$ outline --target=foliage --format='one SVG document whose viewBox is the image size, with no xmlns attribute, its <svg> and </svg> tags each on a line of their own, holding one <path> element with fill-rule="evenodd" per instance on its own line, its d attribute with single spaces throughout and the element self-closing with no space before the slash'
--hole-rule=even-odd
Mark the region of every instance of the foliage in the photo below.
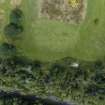
<svg viewBox="0 0 105 105">
<path fill-rule="evenodd" d="M 31 61 L 31 60 L 20 57 L 16 56 L 18 57 L 14 57 L 1 61 L 0 66 L 1 64 L 0 71 L 0 84 L 1 82 L 3 87 L 7 87 L 10 86 L 12 90 L 13 88 L 14 90 L 13 86 L 17 85 L 17 89 L 21 90 L 22 88 L 22 92 L 25 92 L 25 94 L 30 93 L 36 94 L 38 96 L 42 97 L 46 97 L 50 94 L 53 96 L 59 97 L 59 98 L 64 100 L 68 98 L 69 98 L 76 102 L 81 103 L 81 101 L 87 102 L 88 104 L 85 105 L 91 105 L 90 103 L 94 103 L 94 105 L 99 105 L 99 101 L 103 101 L 100 103 L 104 103 L 104 100 L 101 100 L 105 98 L 105 69 L 105 65 L 103 65 L 103 68 L 100 68 L 100 66 L 93 66 L 99 63 L 93 62 L 89 62 L 77 60 L 78 59 L 67 58 L 60 60 L 57 61 L 52 63 L 52 62 L 43 63 L 39 61 Z M 76 62 L 80 63 L 78 67 L 74 67 L 73 68 L 72 63 Z M 97 98 L 97 103 L 95 103 L 95 101 Z M 105 104 L 100 104 L 100 105 L 104 105 Z M 89 99 L 91 98 L 92 100 Z M 78 96 L 78 100 L 77 98 Z"/>
<path fill-rule="evenodd" d="M 23 14 L 22 10 L 18 8 L 16 8 L 12 10 L 10 14 L 10 23 L 15 23 L 13 24 L 21 25 L 22 24 Z"/>
<path fill-rule="evenodd" d="M 16 37 L 16 36 L 21 34 L 23 31 L 23 29 L 24 31 L 22 22 L 23 20 L 23 15 L 22 11 L 18 8 L 16 8 L 12 10 L 10 14 L 10 20 L 9 24 L 7 24 L 4 28 L 4 33 L 5 35 L 10 37 L 11 38 Z"/>
<path fill-rule="evenodd" d="M 15 56 L 17 51 L 16 50 L 15 46 L 11 44 L 6 43 L 2 43 L 4 44 L 1 44 L 0 49 L 0 55 L 2 58 L 6 58 L 10 57 Z"/>
<path fill-rule="evenodd" d="M 104 61 L 100 60 L 96 60 L 98 61 L 95 61 L 94 66 L 96 70 L 103 69 L 104 67 Z"/>
<path fill-rule="evenodd" d="M 4 29 L 5 36 L 6 35 L 10 37 L 16 37 L 16 35 L 18 35 L 22 33 L 23 31 L 23 27 L 21 25 L 13 24 L 15 23 L 11 23 L 7 25 Z"/>
</svg>

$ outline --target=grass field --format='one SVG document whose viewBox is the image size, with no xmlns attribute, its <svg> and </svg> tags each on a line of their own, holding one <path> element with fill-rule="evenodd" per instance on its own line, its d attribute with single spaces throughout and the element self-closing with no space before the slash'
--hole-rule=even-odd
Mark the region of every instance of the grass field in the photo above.
<svg viewBox="0 0 105 105">
<path fill-rule="evenodd" d="M 41 0 L 22 0 L 22 2 L 21 7 L 24 13 L 25 18 L 24 21 L 25 31 L 22 36 L 22 39 L 18 40 L 16 43 L 17 46 L 19 51 L 21 51 L 24 55 L 29 57 L 29 58 L 42 60 L 45 61 L 49 60 L 49 61 L 65 57 L 66 56 L 68 56 L 85 60 L 94 60 L 99 59 L 105 55 L 105 12 L 104 14 L 105 6 L 105 0 L 100 0 L 102 1 L 96 0 L 87 0 L 88 4 L 86 13 L 86 17 L 85 21 L 80 24 L 76 25 L 58 22 L 56 21 L 50 21 L 46 19 L 43 18 L 39 19 L 38 16 L 38 11 L 39 7 L 38 2 Z M 0 4 L 1 5 L 2 5 L 0 8 L 4 8 L 5 12 L 6 20 L 5 18 L 6 23 L 8 19 L 9 10 L 13 7 L 10 6 L 9 0 L 6 0 L 3 7 L 3 5 L 4 4 Z M 96 20 L 98 20 L 96 25 L 94 22 Z M 2 34 L 2 29 L 1 32 Z"/>
</svg>

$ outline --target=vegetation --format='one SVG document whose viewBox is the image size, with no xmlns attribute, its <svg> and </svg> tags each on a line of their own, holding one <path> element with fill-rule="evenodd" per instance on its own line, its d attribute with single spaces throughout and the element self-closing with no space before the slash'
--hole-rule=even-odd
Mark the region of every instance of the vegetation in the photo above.
<svg viewBox="0 0 105 105">
<path fill-rule="evenodd" d="M 10 37 L 16 37 L 16 35 L 18 35 L 22 33 L 23 31 L 23 27 L 13 23 L 11 23 L 7 25 L 4 30 L 5 31 L 5 35 L 8 35 Z"/>
<path fill-rule="evenodd" d="M 23 12 L 18 8 L 16 8 L 12 10 L 10 14 L 10 23 L 15 23 L 13 24 L 21 25 L 23 21 Z"/>
<path fill-rule="evenodd" d="M 6 91 L 15 89 L 20 91 L 21 93 L 28 94 L 35 94 L 40 97 L 46 97 L 53 96 L 58 97 L 62 100 L 68 100 L 81 105 L 105 105 L 105 60 L 96 60 L 104 56 L 105 52 L 104 43 L 105 45 L 105 38 L 104 34 L 105 32 L 104 28 L 105 24 L 104 14 L 104 9 L 105 7 L 103 1 L 96 0 L 88 1 L 87 16 L 85 21 L 79 25 L 73 26 L 75 25 L 68 25 L 63 23 L 59 23 L 55 21 L 50 21 L 43 19 L 38 19 L 36 14 L 37 14 L 36 10 L 37 4 L 35 0 L 23 0 L 22 8 L 26 16 L 24 26 L 25 24 L 26 29 L 23 40 L 16 43 L 17 49 L 23 51 L 23 55 L 27 55 L 30 58 L 42 60 L 52 60 L 65 57 L 63 56 L 72 56 L 76 58 L 85 59 L 83 60 L 74 59 L 70 58 L 66 58 L 61 60 L 50 62 L 30 61 L 28 58 L 27 60 L 21 57 L 12 56 L 16 50 L 14 43 L 10 44 L 11 43 L 5 43 L 1 44 L 0 51 L 2 58 L 3 56 L 7 59 L 0 59 L 0 88 Z M 13 33 L 8 34 L 12 28 L 14 33 L 15 31 L 20 33 L 14 35 L 20 35 L 22 31 L 19 27 L 23 30 L 22 17 L 23 17 L 21 12 L 19 12 L 20 10 L 15 14 L 14 9 L 10 15 L 10 21 L 9 25 L 13 27 L 11 28 L 8 27 L 9 31 L 6 36 L 10 35 Z M 2 101 L 4 105 L 12 102 L 7 99 L 7 101 Z M 77 63 L 80 65 L 77 67 L 73 67 L 71 63 Z M 6 7 L 6 11 L 10 11 L 10 8 Z M 11 55 L 11 57 L 5 57 Z M 2 100 L 6 100 L 6 96 L 5 98 Z M 53 33 L 51 32 L 53 28 Z M 11 1 L 9 0 L 6 2 Z M 91 5 L 94 4 L 95 6 Z M 17 101 L 20 102 L 22 101 Z M 30 103 L 25 103 L 28 104 Z"/>
<path fill-rule="evenodd" d="M 23 23 L 22 19 L 23 21 L 23 15 L 22 11 L 18 8 L 16 8 L 12 10 L 10 16 L 10 23 L 7 25 L 6 25 L 4 29 L 4 33 L 5 35 L 10 37 L 11 38 L 16 38 L 16 36 L 21 34 L 23 32 L 23 28 L 22 21 Z"/>
<path fill-rule="evenodd" d="M 1 99 L 0 103 L 2 103 L 2 105 L 8 105 L 6 104 L 11 105 L 69 105 L 69 104 L 57 101 L 56 101 L 49 99 L 45 99 L 38 97 L 34 95 L 24 95 L 20 93 L 15 91 L 16 92 L 9 92 L 1 91 L 0 94 L 0 99 Z"/>
<path fill-rule="evenodd" d="M 4 43 L 0 45 L 0 57 L 4 59 L 5 57 L 7 59 L 9 57 L 15 56 L 17 51 L 14 45 L 6 43 Z"/>
<path fill-rule="evenodd" d="M 9 57 L 13 57 L 17 55 L 17 50 L 13 42 L 15 37 L 16 40 L 17 38 L 17 36 L 21 34 L 23 31 L 22 21 L 23 17 L 22 19 L 23 15 L 22 11 L 18 8 L 16 8 L 12 10 L 10 16 L 10 23 L 4 27 L 4 33 L 7 39 L 7 42 L 2 43 L 0 47 L 0 53 L 2 58 L 5 59 L 3 58 L 7 59 Z"/>
<path fill-rule="evenodd" d="M 78 59 L 67 58 L 59 60 L 53 63 L 47 62 L 45 63 L 37 61 L 31 61 L 31 60 L 16 56 L 13 57 L 2 61 L 1 60 L 0 67 L 0 82 L 5 91 L 9 88 L 12 90 L 14 90 L 14 85 L 16 90 L 23 90 L 19 92 L 21 93 L 28 94 L 34 94 L 39 97 L 48 98 L 46 97 L 54 96 L 61 100 L 65 101 L 68 98 L 75 103 L 86 105 L 104 105 L 105 93 L 105 79 L 104 74 L 105 76 L 105 69 L 104 71 L 105 65 L 103 65 L 103 68 L 98 67 L 100 68 L 99 69 L 95 66 L 93 66 L 97 64 L 94 62 L 89 62 L 77 60 Z M 79 62 L 79 67 L 72 66 L 72 64 L 75 62 Z M 94 103 L 95 104 L 90 104 L 90 103 Z M 91 97 L 91 101 L 90 99 Z"/>
</svg>

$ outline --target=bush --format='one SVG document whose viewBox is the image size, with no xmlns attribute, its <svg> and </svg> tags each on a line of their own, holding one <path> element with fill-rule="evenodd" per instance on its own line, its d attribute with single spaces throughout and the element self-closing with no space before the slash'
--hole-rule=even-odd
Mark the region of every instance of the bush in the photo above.
<svg viewBox="0 0 105 105">
<path fill-rule="evenodd" d="M 100 70 L 104 68 L 103 61 L 99 60 L 97 60 L 96 62 L 95 60 L 94 66 L 96 70 Z"/>
<path fill-rule="evenodd" d="M 100 71 L 95 73 L 94 77 L 92 79 L 98 84 L 105 85 L 105 71 L 101 71 L 100 69 Z"/>
<path fill-rule="evenodd" d="M 40 61 L 36 60 L 34 62 L 33 60 L 32 66 L 37 69 L 40 69 L 42 67 L 42 63 Z"/>
<path fill-rule="evenodd" d="M 97 96 L 95 95 L 99 96 L 97 95 L 102 96 L 105 94 L 105 87 L 100 86 L 95 84 L 89 84 L 85 92 L 86 92 L 86 94 L 93 96 Z"/>
<path fill-rule="evenodd" d="M 18 8 L 15 8 L 15 9 L 11 11 L 10 18 L 10 23 L 4 27 L 4 34 L 10 37 L 11 39 L 11 37 L 15 37 L 23 32 L 23 27 L 22 23 L 23 15 L 22 11 Z"/>
<path fill-rule="evenodd" d="M 10 18 L 10 23 L 13 23 L 19 25 L 22 23 L 23 14 L 21 10 L 19 8 L 15 8 L 15 9 L 11 11 Z"/>
<path fill-rule="evenodd" d="M 14 45 L 6 43 L 3 43 L 0 47 L 0 55 L 2 58 L 6 58 L 11 57 L 16 55 L 16 49 Z"/>
<path fill-rule="evenodd" d="M 13 24 L 15 23 L 11 23 L 7 25 L 4 29 L 5 36 L 6 35 L 12 37 L 13 37 L 22 33 L 23 31 L 23 27 L 21 25 Z"/>
</svg>

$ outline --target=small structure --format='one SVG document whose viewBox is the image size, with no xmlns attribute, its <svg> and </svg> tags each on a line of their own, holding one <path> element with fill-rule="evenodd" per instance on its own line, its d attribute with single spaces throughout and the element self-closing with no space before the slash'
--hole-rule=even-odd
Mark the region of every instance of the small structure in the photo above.
<svg viewBox="0 0 105 105">
<path fill-rule="evenodd" d="M 71 64 L 71 67 L 78 68 L 79 67 L 79 63 L 75 62 Z"/>
</svg>

